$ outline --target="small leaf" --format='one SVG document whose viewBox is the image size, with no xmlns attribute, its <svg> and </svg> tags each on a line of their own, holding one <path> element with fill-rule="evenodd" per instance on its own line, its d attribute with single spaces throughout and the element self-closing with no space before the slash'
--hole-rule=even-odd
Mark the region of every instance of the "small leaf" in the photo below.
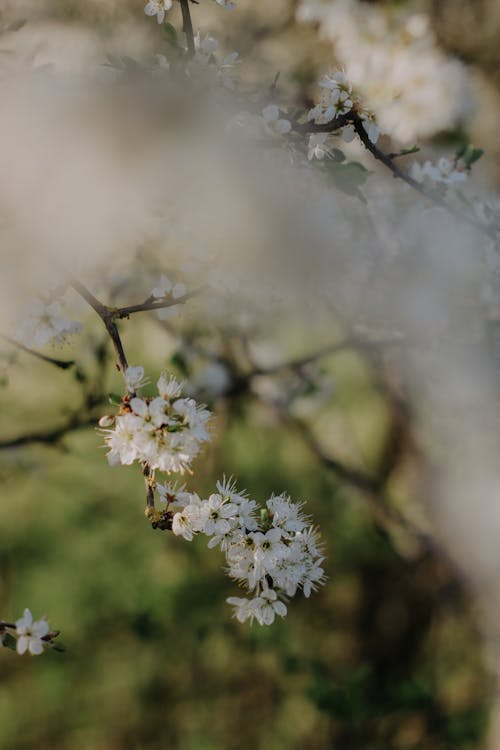
<svg viewBox="0 0 500 750">
<path fill-rule="evenodd" d="M 184 356 L 181 352 L 176 352 L 171 356 L 170 360 L 172 365 L 176 367 L 184 376 L 188 376 L 189 372 L 186 360 Z"/>
<path fill-rule="evenodd" d="M 115 393 L 110 393 L 108 396 L 108 400 L 110 404 L 117 405 L 121 405 L 122 401 L 122 396 L 119 395 Z"/>
<path fill-rule="evenodd" d="M 341 163 L 331 159 L 324 162 L 329 176 L 333 181 L 336 186 L 346 194 L 355 196 L 364 201 L 364 197 L 360 191 L 361 187 L 370 173 L 363 165 L 358 162 L 347 162 Z"/>
<path fill-rule="evenodd" d="M 180 46 L 179 45 L 177 31 L 173 25 L 167 22 L 162 27 L 162 31 L 165 41 L 170 45 L 176 47 Z"/>
<path fill-rule="evenodd" d="M 339 149 L 338 148 L 334 148 L 328 153 L 330 153 L 330 157 L 333 161 L 337 163 L 344 163 L 346 158 L 344 153 Z"/>
<path fill-rule="evenodd" d="M 3 646 L 10 649 L 14 651 L 16 650 L 17 640 L 8 632 L 3 635 Z"/>
</svg>

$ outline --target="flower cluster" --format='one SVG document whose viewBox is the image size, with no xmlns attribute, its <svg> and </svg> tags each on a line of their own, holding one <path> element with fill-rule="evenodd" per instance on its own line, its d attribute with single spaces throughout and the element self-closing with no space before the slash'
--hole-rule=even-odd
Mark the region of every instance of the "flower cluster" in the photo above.
<svg viewBox="0 0 500 750">
<path fill-rule="evenodd" d="M 457 161 L 442 157 L 435 163 L 428 161 L 423 164 L 416 162 L 410 167 L 410 174 L 412 178 L 421 183 L 427 180 L 434 184 L 441 184 L 449 186 L 462 183 L 467 179 L 467 173 L 465 170 L 465 164 L 456 163 Z"/>
<path fill-rule="evenodd" d="M 427 17 L 423 14 L 393 14 L 390 22 L 386 13 L 374 5 L 353 0 L 344 0 L 334 3 L 323 3 L 316 0 L 303 0 L 298 12 L 299 20 L 319 21 L 323 34 L 335 44 L 335 56 L 345 68 L 348 78 L 360 93 L 370 110 L 374 112 L 383 131 L 389 133 L 404 144 L 421 137 L 428 137 L 451 126 L 463 113 L 465 103 L 468 99 L 465 69 L 457 60 L 446 57 L 438 48 Z"/>
<path fill-rule="evenodd" d="M 111 465 L 129 465 L 135 462 L 147 464 L 153 472 L 157 469 L 166 473 L 177 472 L 184 473 L 199 452 L 201 443 L 209 440 L 209 435 L 205 427 L 212 414 L 192 398 L 181 398 L 182 386 L 173 378 L 162 374 L 157 383 L 159 395 L 153 398 L 143 398 L 135 395 L 135 390 L 145 384 L 143 368 L 128 368 L 126 375 L 126 382 L 131 391 L 123 399 L 120 412 L 117 416 L 107 416 L 102 418 L 99 423 L 105 435 L 105 443 L 109 447 L 108 460 Z"/>
<path fill-rule="evenodd" d="M 319 85 L 323 90 L 323 94 L 320 99 L 319 103 L 308 112 L 308 121 L 313 121 L 319 124 L 324 124 L 330 122 L 336 117 L 346 114 L 351 111 L 353 106 L 352 91 L 352 86 L 344 72 L 337 70 L 330 76 L 325 76 L 320 79 Z"/>
<path fill-rule="evenodd" d="M 23 616 L 14 623 L 7 623 L 0 620 L 0 645 L 13 648 L 21 655 L 28 653 L 32 655 L 40 655 L 48 648 L 56 648 L 57 651 L 62 649 L 54 645 L 53 641 L 59 633 L 50 631 L 48 622 L 44 619 L 39 620 L 34 622 L 30 609 L 25 609 Z"/>
<path fill-rule="evenodd" d="M 266 508 L 262 509 L 244 493 L 237 491 L 233 482 L 225 480 L 217 483 L 217 492 L 204 499 L 195 494 L 157 485 L 157 489 L 166 506 L 166 512 L 170 515 L 173 533 L 189 541 L 199 532 L 210 537 L 208 548 L 218 547 L 225 553 L 228 575 L 251 593 L 251 598 L 230 597 L 227 601 L 234 606 L 236 618 L 241 622 L 256 619 L 259 624 L 272 625 L 276 615 L 284 617 L 287 612 L 285 600 L 301 590 L 307 598 L 325 578 L 321 564 L 324 559 L 318 534 L 302 511 L 302 505 L 293 503 L 286 495 L 273 496 L 266 502 Z"/>
</svg>

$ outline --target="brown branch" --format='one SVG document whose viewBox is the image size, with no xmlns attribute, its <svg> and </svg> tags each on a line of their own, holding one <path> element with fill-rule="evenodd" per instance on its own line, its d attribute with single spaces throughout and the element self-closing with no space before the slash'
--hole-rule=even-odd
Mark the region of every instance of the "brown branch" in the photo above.
<svg viewBox="0 0 500 750">
<path fill-rule="evenodd" d="M 331 122 L 322 124 L 310 122 L 303 123 L 293 122 L 293 131 L 303 134 L 326 133 L 333 133 L 348 125 L 353 125 L 355 131 L 365 148 L 392 173 L 394 177 L 400 179 L 426 199 L 444 209 L 457 218 L 464 221 L 497 242 L 500 237 L 500 227 L 496 225 L 487 225 L 476 219 L 455 209 L 446 202 L 438 192 L 426 188 L 395 163 L 395 159 L 405 154 L 397 153 L 386 153 L 370 140 L 364 126 L 362 117 L 354 110 L 334 118 Z"/>
<path fill-rule="evenodd" d="M 118 368 L 124 377 L 128 367 L 128 363 L 126 357 L 117 327 L 114 321 L 116 315 L 115 311 L 102 303 L 79 281 L 75 277 L 70 277 L 69 283 L 82 298 L 91 306 L 101 319 L 112 341 L 117 356 L 118 364 Z"/>
<path fill-rule="evenodd" d="M 186 36 L 188 51 L 188 56 L 191 57 L 195 54 L 195 44 L 193 26 L 189 6 L 189 0 L 180 0 L 182 13 L 183 25 L 182 29 Z"/>
<path fill-rule="evenodd" d="M 181 304 L 196 296 L 202 292 L 207 288 L 205 284 L 195 289 L 176 299 L 172 298 L 164 301 L 154 301 L 155 298 L 149 297 L 143 302 L 139 304 L 115 308 L 112 312 L 114 318 L 126 318 L 130 315 L 138 312 L 151 311 L 162 309 Z"/>
<path fill-rule="evenodd" d="M 458 219 L 466 222 L 485 234 L 493 240 L 498 241 L 500 234 L 500 228 L 494 225 L 489 226 L 455 209 L 451 206 L 435 191 L 427 189 L 398 166 L 390 155 L 386 154 L 375 144 L 370 140 L 364 127 L 362 118 L 355 112 L 350 112 L 350 118 L 352 123 L 358 136 L 366 149 L 379 161 L 387 167 L 393 176 L 400 179 L 424 197 L 440 207 L 443 208 Z"/>
<path fill-rule="evenodd" d="M 337 116 L 334 119 L 327 123 L 305 122 L 307 123 L 292 122 L 293 130 L 296 132 L 303 134 L 331 133 L 335 132 L 352 123 L 352 114 L 350 111 L 349 113 Z"/>
</svg>

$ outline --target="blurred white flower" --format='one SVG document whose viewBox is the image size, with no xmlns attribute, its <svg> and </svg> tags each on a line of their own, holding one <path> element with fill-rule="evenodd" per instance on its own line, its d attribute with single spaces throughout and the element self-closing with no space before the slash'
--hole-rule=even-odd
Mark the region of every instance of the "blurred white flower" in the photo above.
<svg viewBox="0 0 500 750">
<path fill-rule="evenodd" d="M 20 330 L 16 332 L 15 338 L 28 346 L 36 346 L 41 347 L 49 343 L 63 343 L 67 337 L 80 331 L 82 327 L 79 322 L 70 319 L 63 315 L 61 306 L 58 302 L 46 303 L 40 300 L 36 300 L 31 305 L 26 319 L 21 322 Z"/>
<path fill-rule="evenodd" d="M 280 110 L 276 105 L 270 104 L 262 110 L 262 116 L 267 127 L 270 132 L 280 135 L 285 135 L 291 131 L 291 123 L 286 119 L 280 118 Z"/>
</svg>

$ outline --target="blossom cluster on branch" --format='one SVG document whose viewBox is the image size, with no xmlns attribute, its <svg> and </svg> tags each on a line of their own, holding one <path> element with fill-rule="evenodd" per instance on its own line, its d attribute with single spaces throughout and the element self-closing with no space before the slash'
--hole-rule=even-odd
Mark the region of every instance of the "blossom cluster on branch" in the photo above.
<svg viewBox="0 0 500 750">
<path fill-rule="evenodd" d="M 155 89 L 160 76 L 172 76 L 193 99 L 206 95 L 214 98 L 216 129 L 224 133 L 224 148 L 258 146 L 260 159 L 279 163 L 278 196 L 294 189 L 288 185 L 290 174 L 300 186 L 297 191 L 311 210 L 307 227 L 315 227 L 320 210 L 326 208 L 328 245 L 333 233 L 346 245 L 357 237 L 337 195 L 348 196 L 349 211 L 356 199 L 366 212 L 375 229 L 392 248 L 395 232 L 385 231 L 385 217 L 376 217 L 365 182 L 371 172 L 357 161 L 350 161 L 339 146 L 356 142 L 432 207 L 462 220 L 484 235 L 489 249 L 498 243 L 500 206 L 462 191 L 472 166 L 483 153 L 467 144 L 454 155 L 401 168 L 398 159 L 418 152 L 417 146 L 406 147 L 417 137 L 427 137 L 453 125 L 461 115 L 465 78 L 461 64 L 443 57 L 421 17 L 411 17 L 395 29 L 380 18 L 380 10 L 346 0 L 331 5 L 304 1 L 298 11 L 299 20 L 319 22 L 323 34 L 336 45 L 338 67 L 318 76 L 315 98 L 304 106 L 281 102 L 277 84 L 251 93 L 233 77 L 239 58 L 237 53 L 220 54 L 222 46 L 213 36 L 193 30 L 189 0 L 179 0 L 183 18 L 183 39 L 168 24 L 169 47 L 150 64 L 142 66 L 128 59 L 109 62 L 117 77 L 130 73 L 145 76 Z M 129 366 L 119 327 L 134 313 L 151 313 L 167 333 L 172 320 L 196 291 L 162 260 L 147 267 L 146 293 L 145 301 L 130 305 L 128 294 L 134 283 L 119 280 L 107 305 L 66 270 L 54 292 L 40 294 L 11 338 L 24 350 L 64 367 L 34 350 L 49 344 L 62 344 L 72 335 L 83 331 L 81 323 L 65 314 L 61 299 L 71 289 L 97 314 L 113 347 L 125 389 L 117 414 L 100 417 L 99 424 L 111 466 L 139 464 L 146 483 L 146 515 L 154 529 L 168 530 L 190 542 L 197 534 L 209 537 L 208 546 L 224 553 L 227 574 L 245 589 L 248 596 L 228 598 L 237 619 L 267 625 L 287 613 L 287 601 L 301 590 L 306 598 L 324 581 L 323 554 L 319 533 L 301 507 L 284 494 L 270 497 L 263 508 L 229 481 L 217 482 L 217 491 L 206 498 L 167 482 L 171 474 L 192 474 L 192 464 L 210 438 L 211 411 L 191 396 L 191 392 L 166 371 L 158 378 L 155 395 L 140 395 L 149 384 L 142 366 Z M 248 356 L 248 332 L 259 327 L 247 315 L 261 295 L 266 303 L 279 297 L 271 286 L 250 284 L 235 260 L 236 272 L 232 277 L 216 237 L 204 238 L 202 229 L 192 240 L 193 229 L 204 208 L 174 185 L 173 192 L 181 207 L 189 206 L 184 216 L 173 199 L 169 216 L 161 215 L 162 231 L 185 233 L 178 245 L 200 245 L 207 256 L 195 271 L 212 292 L 219 321 L 227 324 L 226 296 L 236 300 L 243 311 L 241 349 Z M 28 609 L 16 624 L 0 623 L 0 638 L 5 646 L 14 641 L 18 652 L 37 654 L 54 645 L 46 620 L 34 621 Z M 252 379 L 275 371 L 257 367 L 240 374 L 229 361 L 222 365 L 214 353 L 209 366 L 216 396 L 244 389 Z M 326 463 L 358 487 L 376 496 L 381 481 L 329 458 Z M 175 0 L 148 0 L 144 12 L 163 24 Z M 277 395 L 266 397 L 282 415 L 291 391 L 283 394 L 279 383 Z M 304 362 L 290 362 L 289 370 L 301 373 L 300 388 L 315 386 L 304 374 Z M 386 153 L 380 145 L 383 135 L 396 141 L 398 151 Z M 102 402 L 87 393 L 86 405 L 101 407 Z M 330 306 L 329 278 L 320 291 Z M 98 290 L 100 269 L 98 262 L 91 275 Z M 349 271 L 346 297 L 363 297 L 363 288 L 351 296 Z M 235 7 L 231 0 L 215 0 L 223 8 Z M 223 205 L 224 219 L 231 222 L 231 209 Z M 237 240 L 243 242 L 236 210 Z M 175 263 L 182 253 L 173 242 Z M 196 342 L 187 341 L 188 350 L 196 352 Z M 210 207 L 205 225 L 213 228 Z M 284 214 L 293 226 L 293 209 Z M 314 183 L 311 174 L 329 178 Z M 319 254 L 321 269 L 330 263 Z M 189 258 L 181 272 L 197 261 Z M 217 248 L 209 258 L 206 246 Z M 293 229 L 285 236 L 292 244 Z M 128 303 L 116 307 L 116 298 Z M 280 275 L 286 263 L 278 263 Z M 69 424 L 81 425 L 79 417 Z M 305 293 L 308 305 L 313 294 Z"/>
<path fill-rule="evenodd" d="M 283 617 L 288 613 L 284 601 L 294 596 L 300 588 L 307 598 L 325 578 L 321 565 L 323 555 L 319 535 L 303 512 L 301 504 L 293 503 L 286 495 L 272 496 L 263 509 L 245 493 L 237 491 L 235 482 L 225 480 L 217 482 L 217 492 L 203 500 L 196 494 L 166 486 L 158 486 L 165 508 L 162 516 L 170 517 L 173 533 L 190 541 L 199 533 L 210 537 L 208 548 L 218 547 L 225 553 L 228 575 L 249 591 L 251 598 L 228 598 L 228 603 L 234 606 L 235 615 L 240 622 L 256 619 L 259 624 L 272 625 L 276 615 Z"/>
</svg>

